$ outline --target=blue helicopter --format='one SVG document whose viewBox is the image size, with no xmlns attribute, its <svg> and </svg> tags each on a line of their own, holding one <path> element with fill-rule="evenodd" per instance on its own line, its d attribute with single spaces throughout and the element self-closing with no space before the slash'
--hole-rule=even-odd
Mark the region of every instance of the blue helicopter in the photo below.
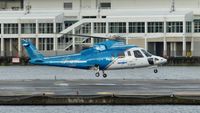
<svg viewBox="0 0 200 113">
<path fill-rule="evenodd" d="M 159 56 L 156 56 L 151 54 L 142 48 L 135 45 L 126 45 L 121 39 L 120 41 L 120 37 L 109 38 L 92 36 L 80 35 L 76 35 L 72 34 L 70 35 L 96 38 L 107 39 L 107 41 L 101 42 L 93 45 L 93 47 L 88 48 L 84 50 L 83 50 L 79 53 L 67 55 L 46 57 L 42 55 L 30 41 L 24 39 L 21 41 L 23 46 L 24 46 L 30 59 L 29 63 L 37 65 L 41 65 L 56 66 L 73 68 L 82 69 L 91 69 L 96 71 L 95 76 L 98 77 L 100 76 L 100 71 L 102 71 L 102 76 L 106 79 L 107 75 L 104 70 L 123 69 L 130 69 L 142 67 L 156 66 L 162 64 L 166 63 L 167 61 L 166 59 Z M 154 69 L 154 73 L 156 73 L 159 71 L 156 69 Z"/>
</svg>

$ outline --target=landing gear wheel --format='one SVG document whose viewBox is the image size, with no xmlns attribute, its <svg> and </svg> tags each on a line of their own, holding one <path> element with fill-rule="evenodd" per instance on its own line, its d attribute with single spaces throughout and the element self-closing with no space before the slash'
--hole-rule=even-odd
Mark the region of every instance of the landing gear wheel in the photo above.
<svg viewBox="0 0 200 113">
<path fill-rule="evenodd" d="M 106 78 L 107 76 L 107 74 L 103 74 L 103 77 Z"/>
<path fill-rule="evenodd" d="M 154 69 L 154 73 L 158 73 L 158 70 L 156 69 Z"/>
<path fill-rule="evenodd" d="M 99 77 L 100 75 L 100 73 L 98 72 L 94 74 L 96 75 L 94 76 Z"/>
</svg>

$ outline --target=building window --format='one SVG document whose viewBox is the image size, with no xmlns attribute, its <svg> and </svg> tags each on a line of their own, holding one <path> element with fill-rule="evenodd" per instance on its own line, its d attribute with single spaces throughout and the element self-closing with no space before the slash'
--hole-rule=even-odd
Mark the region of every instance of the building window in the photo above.
<svg viewBox="0 0 200 113">
<path fill-rule="evenodd" d="M 110 22 L 109 25 L 109 33 L 126 33 L 126 23 L 124 22 Z"/>
<path fill-rule="evenodd" d="M 83 19 L 89 19 L 96 18 L 96 16 L 82 16 Z"/>
<path fill-rule="evenodd" d="M 1 33 L 1 23 L 0 25 L 0 35 Z"/>
<path fill-rule="evenodd" d="M 53 23 L 39 23 L 39 33 L 48 34 L 53 33 Z"/>
<path fill-rule="evenodd" d="M 200 33 L 200 20 L 196 20 L 198 19 L 194 20 L 194 32 L 196 33 Z"/>
<path fill-rule="evenodd" d="M 86 34 L 91 33 L 91 23 L 84 23 L 77 28 L 76 29 L 76 34 Z"/>
<path fill-rule="evenodd" d="M 164 31 L 164 22 L 148 22 L 148 33 L 163 33 Z"/>
<path fill-rule="evenodd" d="M 4 34 L 18 34 L 18 24 L 4 24 Z"/>
<path fill-rule="evenodd" d="M 81 24 L 83 25 L 82 28 L 82 33 L 84 34 L 91 33 L 91 23 L 83 23 L 85 24 Z"/>
<path fill-rule="evenodd" d="M 58 38 L 57 41 L 57 45 L 58 49 L 65 49 L 68 45 L 69 47 L 69 42 L 72 42 L 72 37 L 66 36 L 68 35 L 63 35 L 63 36 Z"/>
<path fill-rule="evenodd" d="M 23 4 L 22 1 L 23 0 L 0 0 L 0 10 L 19 10 L 23 8 L 23 5 L 21 4 Z"/>
<path fill-rule="evenodd" d="M 48 42 L 46 44 L 47 46 L 46 50 L 53 50 L 53 38 L 46 38 L 46 42 Z"/>
<path fill-rule="evenodd" d="M 39 38 L 39 50 L 46 50 L 45 47 L 46 49 L 45 44 L 45 38 Z"/>
<path fill-rule="evenodd" d="M 61 23 L 56 23 L 56 33 L 58 33 L 62 31 L 63 29 L 63 24 Z"/>
<path fill-rule="evenodd" d="M 53 38 L 39 38 L 39 50 L 46 51 L 54 50 L 53 49 Z"/>
<path fill-rule="evenodd" d="M 101 2 L 100 5 L 100 9 L 111 9 L 111 2 Z"/>
<path fill-rule="evenodd" d="M 145 23 L 143 22 L 129 22 L 129 33 L 144 33 L 145 31 Z"/>
<path fill-rule="evenodd" d="M 72 25 L 78 21 L 65 21 L 64 23 L 65 25 L 65 29 L 71 26 Z"/>
<path fill-rule="evenodd" d="M 102 22 L 98 23 L 94 23 L 94 33 L 106 33 L 106 23 L 105 22 Z"/>
<path fill-rule="evenodd" d="M 192 31 L 192 22 L 186 22 L 186 33 L 191 33 Z"/>
<path fill-rule="evenodd" d="M 65 2 L 64 5 L 64 10 L 72 10 L 72 2 Z"/>
<path fill-rule="evenodd" d="M 94 43 L 96 43 L 94 44 L 99 43 L 107 40 L 105 39 L 94 38 Z"/>
<path fill-rule="evenodd" d="M 34 23 L 22 23 L 21 26 L 21 33 L 24 34 L 35 34 L 36 32 L 36 24 Z"/>
<path fill-rule="evenodd" d="M 170 33 L 182 33 L 183 31 L 183 22 L 167 22 L 167 27 L 166 25 L 167 29 L 167 32 Z"/>
</svg>

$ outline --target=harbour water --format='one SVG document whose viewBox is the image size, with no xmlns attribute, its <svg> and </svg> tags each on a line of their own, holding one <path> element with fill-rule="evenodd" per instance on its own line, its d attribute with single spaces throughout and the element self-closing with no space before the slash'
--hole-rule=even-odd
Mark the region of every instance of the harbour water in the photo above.
<svg viewBox="0 0 200 113">
<path fill-rule="evenodd" d="M 185 106 L 183 105 L 136 105 L 132 106 L 0 106 L 0 113 L 148 113 L 199 113 L 200 109 L 200 106 L 190 105 Z M 95 71 L 81 70 L 73 69 L 56 67 L 40 66 L 0 66 L 0 80 L 13 80 L 42 79 L 104 79 L 103 77 L 97 78 L 94 75 Z M 176 66 L 164 66 L 158 68 L 159 72 L 157 74 L 153 73 L 153 68 L 142 68 L 138 69 L 120 70 L 107 71 L 108 77 L 107 79 L 200 79 L 200 70 L 199 72 L 200 67 L 192 66 L 188 67 L 180 66 L 182 67 Z"/>
<path fill-rule="evenodd" d="M 75 69 L 60 67 L 39 66 L 38 66 L 1 66 L 0 69 L 0 80 L 21 79 L 71 79 L 105 79 L 102 77 L 96 78 L 95 75 L 95 71 L 91 70 L 83 70 Z M 106 79 L 200 79 L 200 66 L 172 66 L 164 66 L 162 67 L 158 67 L 158 73 L 155 74 L 153 71 L 154 68 L 139 68 L 135 69 L 119 70 L 110 70 L 105 72 L 109 75 Z"/>
<path fill-rule="evenodd" d="M 149 105 L 144 105 L 140 106 L 140 105 L 138 106 L 0 106 L 0 113 L 199 113 L 200 109 L 200 106 L 183 106 L 161 105 L 163 106 L 157 105 L 153 105 L 155 106 Z"/>
</svg>

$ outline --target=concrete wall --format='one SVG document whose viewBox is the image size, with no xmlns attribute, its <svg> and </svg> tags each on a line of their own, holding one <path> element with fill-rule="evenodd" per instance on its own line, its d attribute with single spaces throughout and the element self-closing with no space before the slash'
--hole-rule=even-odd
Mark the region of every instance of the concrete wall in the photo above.
<svg viewBox="0 0 200 113">
<path fill-rule="evenodd" d="M 199 51 L 200 47 L 200 38 L 194 38 L 194 47 L 193 56 L 200 56 L 200 49 Z"/>
<path fill-rule="evenodd" d="M 54 10 L 62 10 L 63 8 L 63 0 L 29 0 L 29 2 L 32 8 L 32 10 L 49 10 L 47 9 Z"/>
<path fill-rule="evenodd" d="M 96 9 L 96 0 L 29 0 L 31 7 L 32 5 L 32 10 L 50 10 L 48 9 L 53 10 L 63 10 L 64 8 L 64 2 L 72 2 L 73 6 L 72 5 L 72 10 L 79 10 L 80 8 L 80 3 L 82 3 L 82 9 L 88 10 L 95 9 Z"/>
<path fill-rule="evenodd" d="M 124 9 L 143 9 L 146 8 L 144 9 L 152 8 L 150 9 L 155 8 L 169 8 L 170 6 L 171 1 L 169 0 L 153 0 L 149 1 L 145 0 L 112 0 L 112 8 L 115 9 L 121 8 Z"/>
<path fill-rule="evenodd" d="M 145 39 L 143 38 L 131 38 L 133 39 L 128 39 L 128 44 L 133 44 L 139 46 L 143 48 L 145 48 Z"/>
<path fill-rule="evenodd" d="M 150 0 L 152 1 L 144 0 L 109 0 L 111 1 L 111 5 L 112 9 L 170 9 L 171 5 L 171 0 Z M 77 10 L 80 9 L 80 2 L 82 2 L 82 9 L 96 9 L 96 4 L 97 0 L 29 0 L 30 3 L 32 7 L 32 9 L 53 9 L 51 10 L 55 9 L 62 10 L 63 8 L 63 2 L 68 1 L 72 1 L 73 3 L 73 10 Z M 194 9 L 196 8 L 200 8 L 200 0 L 175 0 L 176 8 L 181 8 L 185 9 L 190 8 Z"/>
</svg>

